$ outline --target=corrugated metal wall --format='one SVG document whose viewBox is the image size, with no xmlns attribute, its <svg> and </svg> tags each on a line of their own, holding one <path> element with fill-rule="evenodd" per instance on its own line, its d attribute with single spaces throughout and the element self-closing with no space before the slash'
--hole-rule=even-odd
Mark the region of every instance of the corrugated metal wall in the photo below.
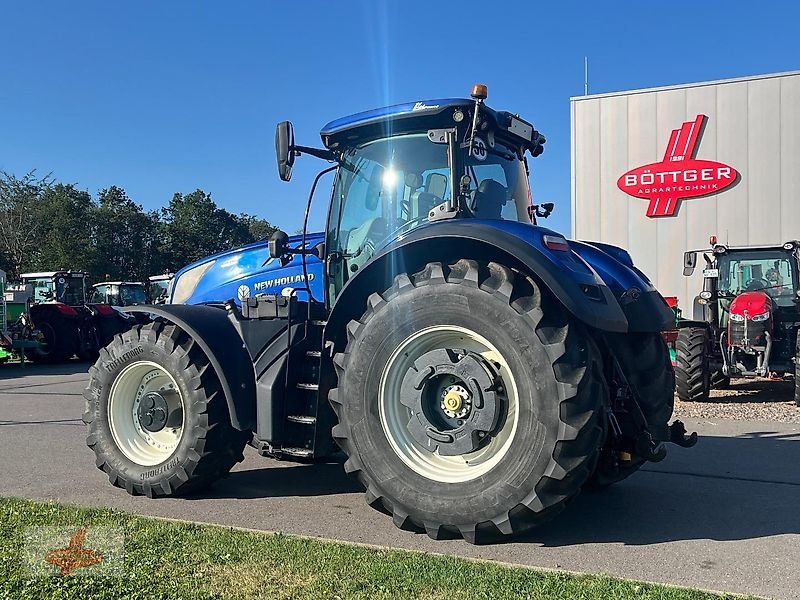
<svg viewBox="0 0 800 600">
<path fill-rule="evenodd" d="M 572 177 L 572 238 L 616 244 L 629 250 L 637 265 L 650 276 L 664 296 L 678 296 L 685 311 L 703 285 L 699 271 L 690 279 L 682 277 L 682 253 L 689 248 L 706 248 L 709 235 L 716 234 L 721 242 L 733 245 L 779 244 L 789 239 L 800 239 L 800 71 L 741 79 L 571 99 Z M 617 188 L 617 179 L 630 169 L 662 160 L 672 130 L 702 114 L 709 116 L 695 156 L 732 165 L 742 176 L 738 184 L 716 195 L 681 200 L 675 217 L 646 218 L 647 200 L 630 197 Z"/>
</svg>

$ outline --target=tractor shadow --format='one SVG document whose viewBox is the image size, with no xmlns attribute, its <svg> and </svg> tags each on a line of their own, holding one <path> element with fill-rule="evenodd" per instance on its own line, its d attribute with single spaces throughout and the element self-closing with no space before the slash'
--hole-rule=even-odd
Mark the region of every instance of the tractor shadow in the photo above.
<svg viewBox="0 0 800 600">
<path fill-rule="evenodd" d="M 267 466 L 263 468 L 232 471 L 229 476 L 201 494 L 187 496 L 186 499 L 253 499 L 269 497 L 299 497 L 322 496 L 364 492 L 358 483 L 347 476 L 343 468 L 344 457 L 336 455 L 330 461 L 301 464 L 272 460 L 259 457 L 254 459 Z"/>
<path fill-rule="evenodd" d="M 795 387 L 793 379 L 777 381 L 771 381 L 763 379 L 733 379 L 730 386 L 726 389 L 713 389 L 710 394 L 709 403 L 730 403 L 739 404 L 773 402 L 794 402 L 794 391 Z"/>
<path fill-rule="evenodd" d="M 627 545 L 646 545 L 677 541 L 708 539 L 718 541 L 747 540 L 787 534 L 800 534 L 800 468 L 800 424 L 795 433 L 759 432 L 739 437 L 703 437 L 692 450 L 673 448 L 665 462 L 645 466 L 641 472 L 603 491 L 581 494 L 555 520 L 515 541 L 550 547 L 572 546 L 588 543 L 621 543 Z"/>
<path fill-rule="evenodd" d="M 6 380 L 11 379 L 38 376 L 61 376 L 81 374 L 87 374 L 92 362 L 74 359 L 64 363 L 51 365 L 34 363 L 26 361 L 24 366 L 18 362 L 0 364 L 0 385 Z"/>
</svg>

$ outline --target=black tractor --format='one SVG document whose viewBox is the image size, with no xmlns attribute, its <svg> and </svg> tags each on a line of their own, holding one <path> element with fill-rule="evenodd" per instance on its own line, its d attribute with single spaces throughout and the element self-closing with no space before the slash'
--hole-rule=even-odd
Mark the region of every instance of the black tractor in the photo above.
<svg viewBox="0 0 800 600">
<path fill-rule="evenodd" d="M 680 320 L 676 345 L 676 386 L 678 397 L 684 401 L 708 401 L 710 389 L 727 387 L 731 377 L 748 377 L 778 380 L 793 375 L 795 382 L 795 399 L 800 405 L 800 394 L 797 357 L 800 353 L 797 333 L 800 326 L 800 277 L 798 273 L 798 253 L 800 241 L 789 241 L 780 246 L 732 247 L 717 243 L 713 235 L 710 249 L 685 252 L 684 258 L 684 275 L 689 276 L 694 272 L 698 254 L 702 254 L 705 264 L 702 290 L 694 301 L 692 320 Z"/>
<path fill-rule="evenodd" d="M 25 273 L 21 277 L 23 284 L 31 287 L 32 294 L 27 311 L 16 325 L 17 337 L 38 342 L 36 346 L 25 350 L 26 357 L 34 362 L 47 363 L 63 362 L 75 356 L 85 359 L 96 356 L 99 348 L 110 342 L 113 336 L 136 321 L 132 316 L 121 314 L 106 304 L 86 304 L 86 272 L 63 270 L 51 272 Z"/>
</svg>

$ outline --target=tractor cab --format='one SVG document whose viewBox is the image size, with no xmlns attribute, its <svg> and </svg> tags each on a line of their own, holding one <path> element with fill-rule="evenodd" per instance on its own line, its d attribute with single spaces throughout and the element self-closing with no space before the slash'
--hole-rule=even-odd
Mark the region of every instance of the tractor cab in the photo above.
<svg viewBox="0 0 800 600">
<path fill-rule="evenodd" d="M 157 304 L 161 304 L 165 302 L 169 295 L 169 291 L 174 275 L 173 273 L 163 273 L 165 274 L 151 276 L 148 278 L 147 297 L 149 303 Z"/>
<path fill-rule="evenodd" d="M 144 284 L 140 282 L 118 281 L 107 281 L 93 285 L 90 300 L 90 304 L 106 304 L 112 306 L 130 306 L 148 303 L 147 291 Z"/>
<path fill-rule="evenodd" d="M 800 242 L 791 240 L 778 247 L 731 247 L 721 244 L 712 236 L 710 250 L 686 252 L 684 260 L 684 275 L 691 275 L 700 252 L 705 262 L 703 289 L 695 299 L 694 320 L 682 322 L 686 334 L 709 339 L 703 355 L 707 367 L 702 367 L 699 358 L 694 366 L 688 355 L 684 359 L 685 364 L 677 370 L 679 392 L 683 376 L 689 378 L 688 371 L 701 368 L 710 370 L 709 383 L 712 388 L 714 382 L 726 383 L 730 376 L 754 376 L 775 378 L 794 370 L 797 351 L 797 331 L 800 326 L 798 253 Z"/>
<path fill-rule="evenodd" d="M 289 180 L 295 155 L 305 152 L 338 162 L 324 245 L 327 256 L 329 299 L 333 300 L 348 282 L 384 247 L 436 222 L 465 219 L 481 222 L 499 220 L 530 225 L 536 218 L 548 215 L 553 205 L 532 206 L 526 152 L 535 157 L 542 153 L 545 139 L 530 123 L 511 113 L 493 110 L 482 104 L 487 95 L 485 86 L 475 85 L 471 99 L 444 99 L 404 104 L 362 113 L 330 122 L 320 131 L 325 150 L 294 146 L 291 122 L 280 123 L 275 137 L 280 177 Z M 275 252 L 276 256 L 289 250 L 282 243 Z"/>
<path fill-rule="evenodd" d="M 60 303 L 70 307 L 83 306 L 86 302 L 85 271 L 65 271 L 26 273 L 21 275 L 22 284 L 32 285 L 32 304 L 51 303 Z"/>
</svg>

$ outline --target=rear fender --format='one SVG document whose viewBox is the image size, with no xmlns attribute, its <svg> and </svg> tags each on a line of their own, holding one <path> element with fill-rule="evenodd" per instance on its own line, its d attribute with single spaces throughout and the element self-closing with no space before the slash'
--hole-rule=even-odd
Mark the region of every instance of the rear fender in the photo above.
<svg viewBox="0 0 800 600">
<path fill-rule="evenodd" d="M 674 314 L 663 298 L 643 272 L 636 268 L 628 252 L 621 248 L 606 244 L 591 242 L 570 241 L 570 246 L 575 252 L 595 269 L 617 300 L 625 315 L 628 325 L 628 330 L 632 332 L 655 332 L 674 328 Z"/>
<path fill-rule="evenodd" d="M 153 314 L 175 324 L 189 334 L 200 347 L 208 358 L 218 377 L 227 402 L 232 426 L 241 431 L 254 429 L 256 409 L 255 382 L 252 361 L 243 341 L 230 319 L 226 310 L 206 305 L 149 305 L 141 306 L 120 307 L 120 312 Z"/>
<path fill-rule="evenodd" d="M 465 220 L 436 223 L 416 230 L 382 250 L 345 285 L 332 308 L 326 329 L 326 340 L 341 343 L 344 328 L 350 320 L 359 318 L 365 310 L 368 296 L 375 291 L 382 291 L 390 287 L 396 274 L 417 272 L 430 262 L 450 263 L 462 258 L 499 262 L 527 273 L 534 277 L 560 301 L 571 314 L 593 328 L 611 332 L 625 332 L 629 330 L 626 316 L 613 294 L 595 269 L 574 252 L 550 251 L 542 245 L 542 235 L 559 235 L 549 230 L 524 224 L 506 221 Z"/>
</svg>

